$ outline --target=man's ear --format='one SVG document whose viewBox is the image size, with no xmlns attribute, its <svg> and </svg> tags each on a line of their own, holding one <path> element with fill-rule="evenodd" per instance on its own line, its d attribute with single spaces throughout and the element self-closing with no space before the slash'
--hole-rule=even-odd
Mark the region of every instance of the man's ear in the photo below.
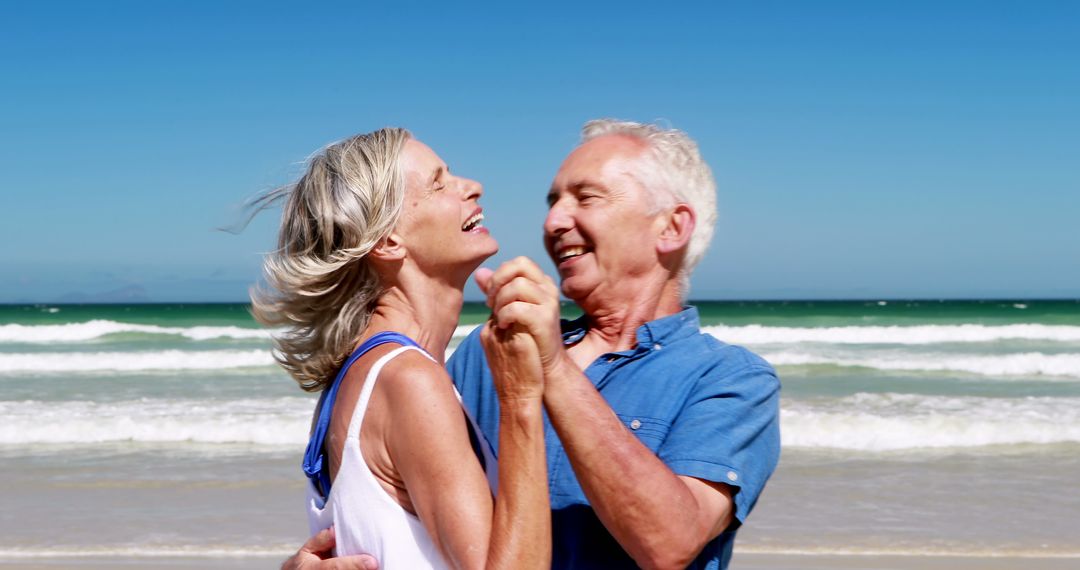
<svg viewBox="0 0 1080 570">
<path fill-rule="evenodd" d="M 686 247 L 693 233 L 696 222 L 696 216 L 693 208 L 686 204 L 679 203 L 661 218 L 667 224 L 662 228 L 658 237 L 657 248 L 659 253 L 665 254 L 674 252 Z"/>
<path fill-rule="evenodd" d="M 391 234 L 379 242 L 371 251 L 368 255 L 376 260 L 390 262 L 403 260 L 406 256 L 406 251 L 402 238 L 395 233 Z"/>
</svg>

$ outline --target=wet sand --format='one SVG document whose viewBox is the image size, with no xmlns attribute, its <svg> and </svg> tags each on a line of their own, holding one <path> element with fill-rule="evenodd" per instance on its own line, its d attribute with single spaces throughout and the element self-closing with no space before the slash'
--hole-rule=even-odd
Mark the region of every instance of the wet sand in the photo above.
<svg viewBox="0 0 1080 570">
<path fill-rule="evenodd" d="M 847 570 L 997 570 L 1015 569 L 1036 570 L 1072 570 L 1080 567 L 1080 558 L 992 557 L 897 555 L 823 555 L 740 553 L 736 552 L 729 570 L 824 570 L 828 569 Z"/>
<path fill-rule="evenodd" d="M 1072 558 L 1000 557 L 931 556 L 911 555 L 827 555 L 736 553 L 730 568 L 736 570 L 955 570 L 1070 570 L 1080 567 L 1080 559 Z M 69 558 L 37 559 L 30 561 L 0 561 L 0 568 L 26 570 L 55 570 L 61 568 L 76 568 L 82 570 L 103 570 L 116 568 L 163 569 L 217 568 L 239 570 L 277 568 L 284 557 L 215 557 L 112 558 L 98 558 L 91 560 L 74 560 Z"/>
</svg>

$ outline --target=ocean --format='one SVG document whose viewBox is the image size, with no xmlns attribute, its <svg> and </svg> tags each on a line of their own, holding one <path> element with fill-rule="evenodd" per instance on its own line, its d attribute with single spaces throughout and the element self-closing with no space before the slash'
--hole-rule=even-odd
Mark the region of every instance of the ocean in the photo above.
<svg viewBox="0 0 1080 570">
<path fill-rule="evenodd" d="M 705 332 L 756 351 L 776 366 L 782 382 L 782 460 L 736 544 L 736 568 L 740 553 L 1080 557 L 1080 301 L 873 301 L 829 302 L 697 302 Z M 272 566 L 307 538 L 300 460 L 314 402 L 271 360 L 269 332 L 259 328 L 242 304 L 0 306 L 0 562 L 33 566 L 119 558 L 140 567 L 159 566 L 174 557 L 202 559 L 209 566 Z M 483 306 L 469 304 L 451 347 L 487 315 Z"/>
</svg>

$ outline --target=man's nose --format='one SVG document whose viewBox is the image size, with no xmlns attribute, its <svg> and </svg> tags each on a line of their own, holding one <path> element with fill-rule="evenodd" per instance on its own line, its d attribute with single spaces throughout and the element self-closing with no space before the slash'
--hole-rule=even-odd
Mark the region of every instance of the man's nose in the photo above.
<svg viewBox="0 0 1080 570">
<path fill-rule="evenodd" d="M 550 207 L 543 226 L 545 235 L 556 236 L 560 235 L 572 227 L 572 217 L 568 208 L 557 202 Z"/>
</svg>

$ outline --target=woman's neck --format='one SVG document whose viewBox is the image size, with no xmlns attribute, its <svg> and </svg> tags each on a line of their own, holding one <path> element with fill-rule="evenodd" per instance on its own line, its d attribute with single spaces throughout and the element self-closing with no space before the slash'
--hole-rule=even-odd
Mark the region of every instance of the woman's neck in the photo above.
<svg viewBox="0 0 1080 570">
<path fill-rule="evenodd" d="M 398 332 L 412 338 L 442 365 L 446 349 L 457 327 L 463 302 L 463 288 L 431 279 L 425 279 L 391 286 L 381 296 L 371 317 L 363 338 L 369 337 L 376 332 L 386 330 Z"/>
</svg>

